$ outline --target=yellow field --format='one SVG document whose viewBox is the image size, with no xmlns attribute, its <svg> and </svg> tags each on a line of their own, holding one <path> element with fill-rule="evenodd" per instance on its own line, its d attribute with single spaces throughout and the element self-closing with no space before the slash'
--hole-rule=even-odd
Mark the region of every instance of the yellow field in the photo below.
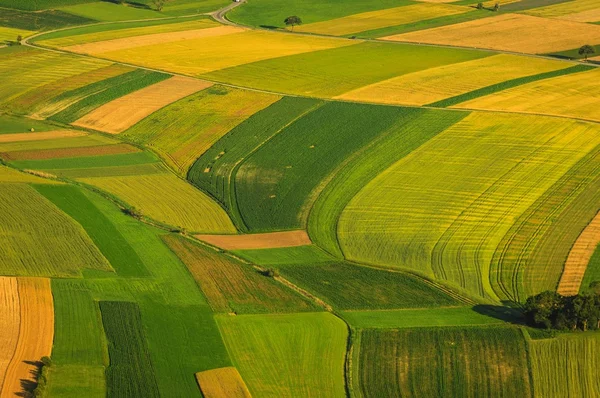
<svg viewBox="0 0 600 398">
<path fill-rule="evenodd" d="M 577 48 L 586 43 L 600 43 L 600 25 L 594 25 L 562 20 L 550 19 L 518 14 L 506 14 L 447 26 L 385 37 L 384 40 L 413 42 L 482 48 L 525 53 L 541 54 Z"/>
<path fill-rule="evenodd" d="M 354 90 L 337 97 L 346 100 L 364 101 L 388 104 L 425 105 L 484 87 L 512 79 L 565 68 L 570 65 L 563 62 L 501 54 L 475 60 L 433 68 L 393 78 Z"/>
<path fill-rule="evenodd" d="M 70 130 L 55 130 L 57 131 L 39 132 L 22 133 L 6 134 L 0 135 L 0 143 L 21 142 L 31 141 L 48 140 L 59 138 L 84 136 L 88 134 L 83 132 Z"/>
<path fill-rule="evenodd" d="M 558 18 L 565 19 L 576 20 L 582 22 L 594 22 L 598 20 L 584 20 L 580 19 L 582 15 L 587 12 L 592 12 L 600 8 L 600 3 L 596 0 L 573 0 L 565 2 L 543 7 L 534 8 L 523 12 L 525 14 L 542 17 L 551 18 L 560 17 Z M 580 14 L 578 19 L 578 17 L 571 19 L 576 14 Z"/>
<path fill-rule="evenodd" d="M 530 83 L 459 104 L 453 107 L 458 108 L 493 110 L 498 110 L 527 113 L 554 115 L 600 121 L 600 108 L 598 104 L 600 100 L 600 68 L 590 71 L 562 76 Z"/>
<path fill-rule="evenodd" d="M 170 173 L 138 176 L 102 177 L 82 178 L 78 180 L 95 186 L 117 196 L 136 208 L 144 215 L 164 223 L 192 231 L 212 233 L 235 233 L 236 230 L 226 212 L 210 198 L 183 180 Z"/>
<path fill-rule="evenodd" d="M 48 184 L 62 184 L 57 181 L 49 180 L 32 175 L 20 172 L 5 166 L 0 165 L 0 183 L 25 183 Z"/>
<path fill-rule="evenodd" d="M 47 40 L 42 40 L 37 43 L 47 46 L 54 47 L 66 47 L 81 44 L 124 38 L 129 38 L 137 36 L 150 35 L 172 32 L 210 28 L 219 26 L 219 24 L 209 19 L 198 20 L 167 24 L 133 28 L 125 29 L 118 29 L 86 34 L 77 35 Z"/>
<path fill-rule="evenodd" d="M 124 50 L 101 53 L 102 57 L 117 60 L 122 60 L 139 65 L 192 75 L 198 75 L 225 68 L 268 59 L 321 50 L 352 45 L 358 41 L 303 36 L 259 31 L 245 31 L 243 32 L 211 37 L 207 37 L 177 42 L 170 45 L 151 45 Z"/>
<path fill-rule="evenodd" d="M 46 278 L 18 278 L 18 292 L 20 304 L 20 322 L 18 339 L 14 355 L 8 367 L 0 397 L 5 398 L 19 396 L 23 393 L 22 383 L 35 383 L 34 375 L 37 369 L 36 365 L 31 363 L 39 362 L 43 356 L 50 356 L 53 344 L 54 328 L 54 311 L 50 280 Z"/>
<path fill-rule="evenodd" d="M 392 26 L 400 25 L 445 16 L 459 14 L 469 11 L 470 9 L 466 7 L 442 4 L 428 3 L 423 3 L 357 14 L 331 20 L 298 26 L 295 30 L 301 32 L 310 32 L 331 35 L 344 35 Z"/>
<path fill-rule="evenodd" d="M 224 367 L 226 368 L 215 369 L 202 372 L 196 373 L 196 379 L 205 398 L 249 398 L 252 396 L 238 371 L 235 367 Z"/>
<path fill-rule="evenodd" d="M 0 27 L 0 43 L 7 41 L 15 41 L 20 34 L 24 38 L 34 33 L 34 32 L 28 30 L 18 29 L 6 27 Z"/>
<path fill-rule="evenodd" d="M 578 238 L 571 250 L 567 259 L 558 287 L 557 292 L 563 295 L 574 295 L 578 294 L 588 265 L 591 258 L 600 242 L 600 214 L 599 212 L 589 225 L 585 229 Z"/>
<path fill-rule="evenodd" d="M 562 19 L 580 22 L 596 22 L 600 21 L 600 4 L 598 8 L 567 15 L 559 18 Z"/>
<path fill-rule="evenodd" d="M 100 54 L 105 52 L 123 50 L 152 45 L 164 45 L 175 42 L 203 38 L 222 36 L 245 31 L 244 29 L 231 26 L 218 26 L 213 28 L 199 29 L 177 32 L 151 34 L 134 37 L 125 37 L 102 41 L 63 47 L 66 50 L 79 53 L 90 54 Z"/>
<path fill-rule="evenodd" d="M 76 121 L 73 125 L 115 134 L 122 132 L 156 111 L 180 99 L 213 85 L 205 81 L 177 76 L 171 78 L 121 97 L 98 108 L 89 114 Z"/>
<path fill-rule="evenodd" d="M 1 392 L 7 369 L 15 352 L 16 347 L 19 335 L 20 317 L 20 306 L 17 279 L 9 277 L 0 277 L 0 329 L 3 333 L 0 333 L 0 390 Z"/>
</svg>

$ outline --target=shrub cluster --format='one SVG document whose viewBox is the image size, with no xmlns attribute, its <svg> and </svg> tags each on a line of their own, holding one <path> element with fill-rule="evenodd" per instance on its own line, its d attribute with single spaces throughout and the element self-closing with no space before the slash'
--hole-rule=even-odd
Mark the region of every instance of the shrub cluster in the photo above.
<svg viewBox="0 0 600 398">
<path fill-rule="evenodd" d="M 573 296 L 564 296 L 552 291 L 547 291 L 528 298 L 525 304 L 524 310 L 526 321 L 530 326 L 539 328 L 565 330 L 578 330 L 600 329 L 600 294 L 596 293 L 590 294 L 580 294 Z"/>
</svg>

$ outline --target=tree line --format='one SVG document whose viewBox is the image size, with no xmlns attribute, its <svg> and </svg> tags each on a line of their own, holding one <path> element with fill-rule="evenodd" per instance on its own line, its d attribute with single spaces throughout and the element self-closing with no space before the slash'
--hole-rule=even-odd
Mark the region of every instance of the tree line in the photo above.
<svg viewBox="0 0 600 398">
<path fill-rule="evenodd" d="M 550 290 L 528 298 L 524 306 L 524 312 L 526 321 L 530 326 L 539 328 L 563 330 L 583 330 L 583 331 L 600 329 L 600 282 L 596 282 L 591 285 L 592 293 L 580 294 L 573 296 L 564 296 Z"/>
</svg>

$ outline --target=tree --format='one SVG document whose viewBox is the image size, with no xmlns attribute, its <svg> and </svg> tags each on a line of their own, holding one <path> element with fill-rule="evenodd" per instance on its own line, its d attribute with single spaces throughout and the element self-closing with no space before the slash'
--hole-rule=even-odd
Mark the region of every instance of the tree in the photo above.
<svg viewBox="0 0 600 398">
<path fill-rule="evenodd" d="M 16 40 L 17 44 L 21 45 L 22 43 L 23 37 L 20 35 L 18 35 Z"/>
<path fill-rule="evenodd" d="M 480 10 L 484 8 L 484 6 L 482 2 L 479 2 L 476 7 L 476 8 Z"/>
<path fill-rule="evenodd" d="M 288 16 L 284 21 L 285 25 L 287 26 L 291 26 L 293 31 L 294 26 L 303 24 L 302 23 L 302 21 L 300 17 L 296 16 Z"/>
<path fill-rule="evenodd" d="M 581 57 L 582 55 L 584 56 L 584 60 L 587 61 L 588 57 L 588 55 L 594 54 L 595 53 L 595 49 L 593 46 L 589 45 L 585 44 L 587 45 L 583 45 L 578 51 L 578 53 Z"/>
<path fill-rule="evenodd" d="M 493 10 L 494 11 L 496 12 L 499 11 L 500 6 L 499 3 L 495 3 Z"/>
<path fill-rule="evenodd" d="M 558 310 L 562 308 L 561 297 L 557 292 L 547 291 L 528 298 L 524 306 L 525 317 L 528 324 L 537 327 L 542 327 L 547 329 L 552 328 L 555 324 L 556 315 Z"/>
<path fill-rule="evenodd" d="M 157 11 L 161 12 L 163 8 L 166 3 L 170 1 L 171 0 L 152 0 L 152 2 L 154 5 Z"/>
</svg>

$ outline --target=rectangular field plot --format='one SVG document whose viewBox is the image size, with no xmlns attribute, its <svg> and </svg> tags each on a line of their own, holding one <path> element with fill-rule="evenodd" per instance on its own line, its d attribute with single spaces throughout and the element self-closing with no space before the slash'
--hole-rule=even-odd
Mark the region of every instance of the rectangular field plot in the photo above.
<svg viewBox="0 0 600 398">
<path fill-rule="evenodd" d="M 201 390 L 204 396 L 208 398 L 251 398 L 251 395 L 247 387 L 236 368 L 232 367 L 227 367 L 225 368 L 215 369 L 197 373 L 196 377 Z"/>
<path fill-rule="evenodd" d="M 184 181 L 169 173 L 151 175 L 84 178 L 78 179 L 83 182 L 97 187 L 115 195 L 137 209 L 144 215 L 172 226 L 183 228 L 192 231 L 210 233 L 235 233 L 236 231 L 226 212 L 215 202 L 210 198 Z"/>
<path fill-rule="evenodd" d="M 150 146 L 161 155 L 170 166 L 180 174 L 185 175 L 194 162 L 220 138 L 233 128 L 255 113 L 267 107 L 281 98 L 279 96 L 220 86 L 214 86 L 176 102 L 160 110 L 123 133 L 124 136 L 138 143 Z"/>
<path fill-rule="evenodd" d="M 562 2 L 558 4 L 553 4 L 524 11 L 523 13 L 529 15 L 550 18 L 557 18 L 583 22 L 595 22 L 600 20 L 600 13 L 599 15 L 600 6 L 596 0 L 576 0 L 572 1 Z"/>
<path fill-rule="evenodd" d="M 364 329 L 393 329 L 416 328 L 468 326 L 503 324 L 503 321 L 492 316 L 487 315 L 475 310 L 470 307 L 433 307 L 429 308 L 386 310 L 343 311 L 342 316 L 352 327 Z"/>
<path fill-rule="evenodd" d="M 107 154 L 103 155 L 99 152 L 97 157 L 89 153 L 85 156 L 73 157 L 62 157 L 34 160 L 17 160 L 10 163 L 15 166 L 22 169 L 47 170 L 59 171 L 63 169 L 90 168 L 98 168 L 112 166 L 125 166 L 154 163 L 159 161 L 154 154 L 150 152 L 139 151 L 133 152 L 133 149 L 129 153 L 113 154 Z"/>
<path fill-rule="evenodd" d="M 211 72 L 204 75 L 209 79 L 233 84 L 294 94 L 324 97 L 332 97 L 371 84 L 405 74 L 440 66 L 486 57 L 489 53 L 473 50 L 437 48 L 434 55 L 429 47 L 372 42 L 362 43 L 323 51 L 276 58 Z M 345 39 L 337 39 L 338 42 L 346 43 Z M 356 40 L 348 40 L 347 43 L 354 44 Z"/>
<path fill-rule="evenodd" d="M 563 62 L 501 54 L 481 59 L 448 65 L 408 74 L 397 77 L 353 90 L 335 98 L 347 100 L 365 101 L 377 103 L 415 105 L 425 105 L 509 80 L 518 78 L 563 69 L 570 65 Z"/>
<path fill-rule="evenodd" d="M 490 266 L 496 249 L 517 218 L 531 206 L 571 168 L 599 144 L 600 138 L 596 124 L 554 118 L 497 114 L 472 113 L 379 175 L 356 195 L 342 213 L 338 228 L 342 249 L 346 256 L 354 261 L 406 267 L 444 279 L 481 296 L 496 297 L 491 287 L 498 275 L 490 273 Z M 517 286 L 511 285 L 510 290 L 516 293 Z M 380 230 L 383 222 L 386 226 L 385 233 Z"/>
<path fill-rule="evenodd" d="M 316 245 L 309 245 L 307 246 L 302 246 L 270 249 L 238 250 L 232 252 L 242 258 L 255 264 L 262 265 L 298 264 L 306 264 L 330 262 L 336 260 Z"/>
<path fill-rule="evenodd" d="M 0 312 L 2 315 L 0 318 L 0 326 L 3 331 L 0 340 L 0 392 L 2 390 L 7 370 L 15 353 L 19 337 L 20 319 L 20 305 L 19 292 L 17 278 L 9 277 L 0 277 Z"/>
<path fill-rule="evenodd" d="M 451 5 L 430 3 L 412 4 L 399 7 L 351 15 L 337 19 L 303 25 L 295 29 L 300 32 L 309 32 L 328 35 L 344 35 L 381 28 L 415 22 L 423 20 L 430 19 L 464 13 L 470 8 Z"/>
<path fill-rule="evenodd" d="M 358 366 L 358 387 L 365 397 L 402 396 L 447 396 L 460 397 L 496 396 L 531 397 L 531 389 L 528 372 L 526 344 L 522 334 L 517 328 L 452 328 L 423 329 L 405 330 L 365 330 L 361 332 L 359 352 L 353 366 Z"/>
<path fill-rule="evenodd" d="M 0 44 L 4 44 L 6 42 L 16 42 L 17 36 L 25 37 L 29 36 L 34 32 L 26 30 L 6 27 L 0 26 Z"/>
<path fill-rule="evenodd" d="M 271 315 L 246 315 L 236 316 L 220 315 L 216 318 L 234 365 L 239 371 L 253 396 L 300 396 L 339 397 L 345 395 L 344 380 L 344 363 L 347 335 L 347 329 L 345 323 L 329 313 L 309 313 L 305 314 Z"/>
<path fill-rule="evenodd" d="M 500 110 L 515 112 L 554 115 L 600 121 L 600 109 L 597 105 L 600 100 L 600 79 L 600 70 L 595 69 L 590 71 L 562 76 L 531 83 L 468 101 L 455 106 L 461 108 Z M 584 86 L 580 82 L 585 82 Z"/>
<path fill-rule="evenodd" d="M 531 361 L 531 367 L 534 392 L 536 398 L 558 396 L 588 397 L 600 395 L 600 382 L 596 376 L 595 370 L 600 364 L 600 345 L 599 336 L 595 333 L 583 334 L 563 335 L 552 339 L 530 340 L 528 345 Z"/>
<path fill-rule="evenodd" d="M 81 267 L 108 271 L 112 268 L 80 225 L 77 224 L 29 186 L 22 184 L 2 184 L 0 191 L 0 235 L 4 243 L 0 247 L 0 262 L 3 266 L 3 274 L 10 275 L 52 276 L 72 277 L 81 275 Z"/>
<path fill-rule="evenodd" d="M 227 250 L 240 250 L 257 249 L 280 248 L 302 246 L 309 245 L 312 243 L 306 231 L 302 230 L 277 232 L 258 234 L 234 235 L 195 235 L 196 238 L 215 246 Z"/>
<path fill-rule="evenodd" d="M 56 126 L 46 123 L 42 121 L 36 120 L 20 117 L 2 114 L 0 117 L 0 135 L 5 134 L 20 133 L 31 132 L 32 128 L 35 131 L 39 132 L 55 130 Z"/>
<path fill-rule="evenodd" d="M 201 74 L 220 69 L 262 60 L 321 50 L 354 44 L 354 41 L 323 38 L 298 36 L 257 31 L 248 31 L 238 32 L 238 28 L 226 27 L 213 28 L 216 29 L 226 29 L 227 33 L 188 40 L 183 40 L 172 43 L 153 44 L 121 50 L 112 51 L 108 48 L 101 52 L 93 52 L 94 56 L 100 54 L 103 58 L 122 60 L 138 65 L 197 76 Z"/>
<path fill-rule="evenodd" d="M 322 265 L 301 265 L 280 267 L 280 271 L 282 275 L 296 284 L 310 291 L 328 303 L 340 309 L 346 310 L 353 309 L 374 309 L 415 308 L 462 305 L 461 301 L 441 289 L 436 285 L 424 279 L 405 273 L 388 271 L 342 263 Z"/>
<path fill-rule="evenodd" d="M 90 146 L 68 148 L 31 150 L 25 150 L 6 152 L 0 152 L 0 157 L 8 161 L 27 160 L 42 160 L 66 158 L 77 157 L 102 156 L 123 154 L 127 153 L 142 152 L 139 148 L 126 144 L 116 144 L 114 145 Z"/>
<path fill-rule="evenodd" d="M 14 169 L 4 166 L 0 166 L 0 183 L 25 183 L 48 184 L 61 184 L 60 182 L 52 180 L 41 178 L 37 176 L 23 172 L 20 172 Z"/>
<path fill-rule="evenodd" d="M 148 9 L 136 7 L 131 7 L 124 4 L 128 3 L 118 4 L 107 2 L 85 2 L 88 4 L 80 4 L 70 5 L 66 7 L 62 7 L 61 10 L 68 13 L 100 21 L 117 21 L 143 19 L 159 18 L 164 16 L 152 9 Z"/>
<path fill-rule="evenodd" d="M 600 43 L 600 26 L 568 21 L 542 18 L 518 14 L 504 14 L 453 25 L 385 37 L 386 40 L 437 44 L 481 48 L 487 48 L 504 51 L 511 51 L 525 53 L 542 54 L 572 49 L 580 46 L 584 43 Z"/>
<path fill-rule="evenodd" d="M 212 249 L 207 248 L 183 238 L 168 235 L 164 240 L 186 265 L 211 305 L 215 312 L 256 313 L 312 311 L 316 311 L 316 307 L 294 292 L 273 279 L 261 274 L 250 265 L 241 263 L 227 256 L 218 253 Z"/>
</svg>

